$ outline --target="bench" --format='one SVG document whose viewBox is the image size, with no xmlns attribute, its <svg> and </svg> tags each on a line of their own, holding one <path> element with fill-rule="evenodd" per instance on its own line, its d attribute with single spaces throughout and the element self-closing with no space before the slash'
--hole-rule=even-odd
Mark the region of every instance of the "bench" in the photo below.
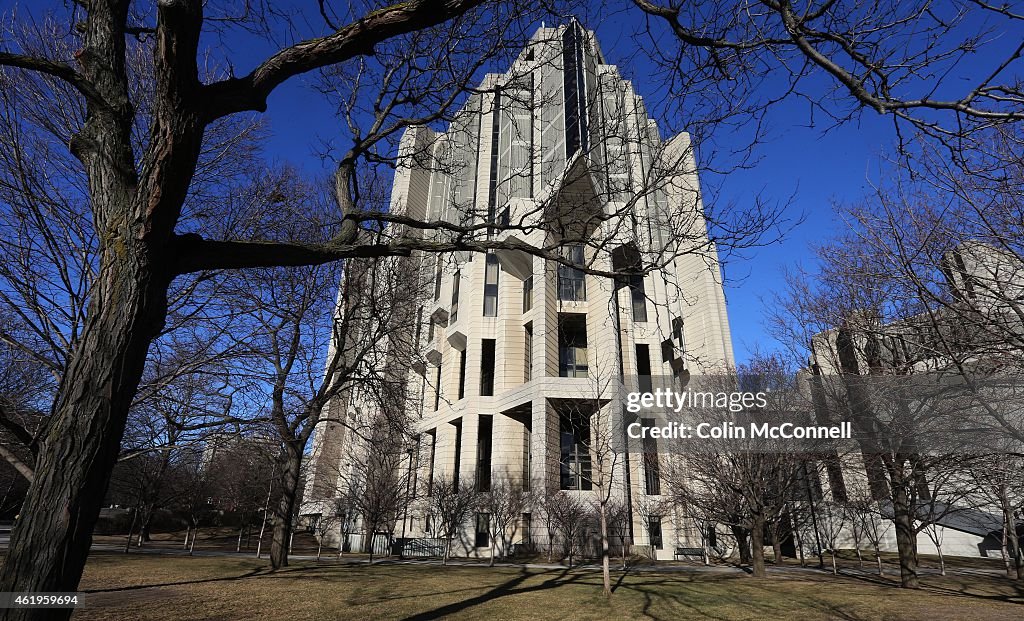
<svg viewBox="0 0 1024 621">
<path fill-rule="evenodd" d="M 706 551 L 702 548 L 690 547 L 676 547 L 674 551 L 674 557 L 677 561 L 679 557 L 698 557 L 703 559 Z"/>
</svg>

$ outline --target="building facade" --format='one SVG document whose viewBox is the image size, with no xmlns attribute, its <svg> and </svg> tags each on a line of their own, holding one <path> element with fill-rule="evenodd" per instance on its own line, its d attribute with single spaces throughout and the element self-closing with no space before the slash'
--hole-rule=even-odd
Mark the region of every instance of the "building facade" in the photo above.
<svg viewBox="0 0 1024 621">
<path fill-rule="evenodd" d="M 425 286 L 410 324 L 394 327 L 410 336 L 411 352 L 398 347 L 388 363 L 407 378 L 405 407 L 415 427 L 416 447 L 408 455 L 410 498 L 429 496 L 436 481 L 469 482 L 483 492 L 503 480 L 541 495 L 563 491 L 591 504 L 601 492 L 629 510 L 629 540 L 661 558 L 671 558 L 676 546 L 694 545 L 681 519 L 644 510 L 661 494 L 659 452 L 651 445 L 617 436 L 624 423 L 623 391 L 650 390 L 651 382 L 732 368 L 734 362 L 719 264 L 714 244 L 709 240 L 689 136 L 684 133 L 664 141 L 631 84 L 605 62 L 593 33 L 575 23 L 539 30 L 506 73 L 488 75 L 443 132 L 422 126 L 408 130 L 401 143 L 402 159 L 395 176 L 390 210 L 439 226 L 409 233 L 439 240 L 485 238 L 497 247 L 489 252 L 420 253 L 401 259 Z M 309 466 L 303 514 L 315 516 L 353 484 L 350 465 L 373 449 L 372 442 L 335 422 L 318 429 Z M 436 536 L 436 528 L 413 501 L 386 530 L 412 538 Z M 374 407 L 349 390 L 328 407 L 335 421 L 372 416 Z M 513 544 L 537 543 L 547 536 L 529 510 L 522 512 Z M 467 535 L 455 554 L 484 555 L 490 553 L 475 535 L 486 515 L 467 521 Z M 597 274 L 642 267 L 646 275 L 614 278 Z M 522 247 L 553 249 L 562 260 L 538 257 Z"/>
</svg>

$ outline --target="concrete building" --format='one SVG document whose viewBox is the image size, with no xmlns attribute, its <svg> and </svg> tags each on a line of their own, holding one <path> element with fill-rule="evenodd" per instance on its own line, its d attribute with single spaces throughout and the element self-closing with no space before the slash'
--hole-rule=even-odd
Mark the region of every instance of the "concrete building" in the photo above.
<svg viewBox="0 0 1024 621">
<path fill-rule="evenodd" d="M 422 498 L 437 480 L 472 482 L 483 491 L 500 479 L 547 493 L 563 491 L 593 501 L 598 469 L 612 474 L 601 483 L 617 502 L 631 508 L 630 539 L 660 558 L 671 558 L 676 545 L 693 545 L 681 520 L 644 511 L 648 497 L 661 495 L 657 449 L 633 439 L 616 446 L 614 469 L 595 452 L 601 438 L 623 427 L 622 392 L 650 388 L 652 382 L 731 368 L 734 363 L 717 251 L 709 240 L 689 136 L 683 133 L 664 141 L 630 82 L 605 62 L 593 33 L 573 22 L 562 27 L 539 29 L 506 73 L 488 75 L 442 133 L 426 127 L 408 129 L 401 143 L 402 162 L 395 176 L 390 210 L 421 220 L 451 224 L 415 233 L 441 240 L 473 235 L 505 244 L 488 253 L 415 254 L 403 260 L 428 286 L 414 312 L 419 319 L 397 329 L 413 335 L 414 349 L 390 357 L 394 370 L 407 375 L 407 408 L 418 429 L 418 448 L 410 454 L 412 496 Z M 351 483 L 351 462 L 373 450 L 372 444 L 333 422 L 322 427 L 315 438 L 303 515 L 316 516 Z M 393 535 L 428 538 L 437 534 L 414 503 L 390 529 Z M 350 390 L 329 406 L 337 418 L 371 417 L 374 408 Z M 471 519 L 457 555 L 487 555 L 473 531 L 482 529 L 486 515 Z M 515 543 L 536 542 L 546 536 L 528 510 L 520 517 Z M 644 276 L 615 279 L 584 272 L 628 270 L 638 265 L 658 266 Z M 565 262 L 541 258 L 518 248 L 523 245 L 558 249 Z"/>
<path fill-rule="evenodd" d="M 978 491 L 974 471 L 958 471 L 957 456 L 1020 453 L 1020 444 L 1003 425 L 1024 429 L 1024 407 L 1018 390 L 1007 388 L 1019 383 L 1024 326 L 1018 308 L 1024 286 L 1024 267 L 1013 253 L 972 240 L 946 251 L 939 267 L 942 280 L 934 286 L 942 303 L 932 302 L 930 310 L 886 321 L 877 312 L 836 310 L 838 327 L 821 332 L 812 337 L 810 364 L 803 374 L 817 421 L 852 419 L 855 430 L 871 427 L 878 439 L 860 433 L 858 447 L 823 462 L 822 496 L 841 503 L 852 501 L 872 502 L 880 516 L 892 516 L 892 492 L 882 455 L 895 452 L 902 446 L 912 446 L 930 466 L 920 468 L 916 495 L 918 523 L 935 522 L 917 534 L 918 550 L 935 554 L 937 540 L 947 555 L 975 557 L 999 556 L 1006 514 L 989 496 Z M 894 529 L 886 521 L 882 544 L 885 551 L 897 550 Z M 972 400 L 959 399 L 950 387 L 970 379 Z M 843 548 L 854 548 L 855 534 L 847 531 L 840 540 Z M 1023 514 L 1017 507 L 1014 517 L 1018 531 L 1024 536 Z M 902 405 L 906 413 L 903 419 L 892 415 Z M 1002 416 L 998 425 L 992 411 Z M 943 461 L 953 464 L 944 470 Z"/>
</svg>

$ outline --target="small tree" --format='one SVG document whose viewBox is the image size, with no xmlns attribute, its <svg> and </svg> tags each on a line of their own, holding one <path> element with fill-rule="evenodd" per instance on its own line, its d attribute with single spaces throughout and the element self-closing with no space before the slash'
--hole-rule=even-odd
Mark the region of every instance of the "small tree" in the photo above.
<svg viewBox="0 0 1024 621">
<path fill-rule="evenodd" d="M 438 533 L 444 540 L 442 564 L 446 565 L 451 553 L 452 541 L 466 525 L 475 508 L 481 504 L 479 494 L 474 483 L 461 481 L 457 484 L 452 478 L 443 475 L 433 482 L 431 494 L 427 499 L 427 510 L 437 526 Z"/>
<path fill-rule="evenodd" d="M 587 527 L 591 516 L 590 508 L 576 495 L 562 491 L 548 497 L 545 509 L 551 520 L 557 533 L 561 535 L 569 567 L 573 567 L 574 554 L 580 543 L 581 536 Z"/>
<path fill-rule="evenodd" d="M 488 524 L 490 552 L 489 566 L 493 566 L 496 555 L 496 540 L 500 539 L 500 553 L 505 559 L 509 556 L 518 521 L 531 504 L 531 494 L 523 489 L 523 486 L 506 478 L 499 478 L 491 482 L 490 491 L 481 493 L 479 507 L 490 516 Z"/>
</svg>

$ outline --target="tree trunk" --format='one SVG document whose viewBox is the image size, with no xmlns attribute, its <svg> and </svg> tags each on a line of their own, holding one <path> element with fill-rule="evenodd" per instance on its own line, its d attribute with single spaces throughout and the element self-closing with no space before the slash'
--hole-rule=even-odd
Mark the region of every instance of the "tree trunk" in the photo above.
<svg viewBox="0 0 1024 621">
<path fill-rule="evenodd" d="M 272 535 L 270 558 L 272 568 L 276 569 L 288 566 L 288 555 L 290 551 L 290 537 L 292 532 L 294 511 L 302 457 L 301 449 L 296 449 L 292 443 L 287 443 L 281 455 L 282 462 L 279 479 L 281 486 L 281 495 L 274 511 L 274 525 Z M 373 543 L 371 534 L 371 550 Z"/>
<path fill-rule="evenodd" d="M 599 507 L 599 511 L 602 551 L 602 561 L 603 583 L 604 595 L 611 596 L 610 565 L 610 549 L 608 533 L 607 512 L 607 503 L 602 502 Z"/>
<path fill-rule="evenodd" d="M 748 530 L 738 526 L 732 526 L 731 529 L 736 540 L 740 559 L 740 564 L 751 564 L 751 556 L 748 538 Z"/>
<path fill-rule="evenodd" d="M 914 530 L 909 497 L 905 484 L 901 481 L 894 480 L 892 485 L 893 499 L 893 519 L 897 543 L 901 574 L 901 587 L 915 589 L 920 587 L 918 576 L 918 565 L 916 545 L 916 534 Z"/>
<path fill-rule="evenodd" d="M 764 556 L 764 519 L 759 515 L 755 515 L 750 532 L 750 547 L 752 575 L 757 578 L 762 578 L 766 577 L 765 561 Z"/>
<path fill-rule="evenodd" d="M 132 520 L 131 520 L 125 544 L 124 553 L 128 553 L 130 551 L 130 547 L 135 525 L 137 519 L 138 513 L 137 509 L 132 511 Z"/>
<path fill-rule="evenodd" d="M 772 544 L 774 559 L 774 563 L 777 567 L 783 563 L 782 556 L 781 541 L 780 543 L 777 527 L 773 528 L 771 533 L 772 539 L 771 544 Z"/>
<path fill-rule="evenodd" d="M 82 338 L 62 380 L 48 430 L 37 459 L 35 477 L 13 529 L 9 550 L 0 573 L 0 592 L 76 592 L 92 541 L 92 535 L 119 451 L 129 407 L 140 380 L 150 340 L 162 326 L 166 311 L 167 283 L 154 277 L 145 251 L 118 227 L 105 234 L 121 240 L 117 259 L 109 249 L 104 253 Z M 23 609 L 7 609 L 5 619 L 68 619 L 72 609 Z"/>
<path fill-rule="evenodd" d="M 1024 556 L 1020 547 L 1020 541 L 1017 532 L 1017 525 L 1013 508 L 1009 502 L 1008 495 L 1001 495 L 1001 502 L 1003 511 L 1005 540 L 1010 564 L 1014 571 L 1016 579 L 1024 582 Z M 1014 577 L 1007 571 L 1008 577 Z"/>
<path fill-rule="evenodd" d="M 1001 555 L 1005 566 L 1006 578 L 1013 579 L 1017 576 L 1011 563 L 1010 556 L 1008 550 L 1008 538 L 1006 522 L 1004 520 L 1001 544 Z"/>
<path fill-rule="evenodd" d="M 946 572 L 943 553 L 941 543 L 936 542 L 936 547 L 940 565 L 940 575 L 945 576 Z"/>
</svg>

